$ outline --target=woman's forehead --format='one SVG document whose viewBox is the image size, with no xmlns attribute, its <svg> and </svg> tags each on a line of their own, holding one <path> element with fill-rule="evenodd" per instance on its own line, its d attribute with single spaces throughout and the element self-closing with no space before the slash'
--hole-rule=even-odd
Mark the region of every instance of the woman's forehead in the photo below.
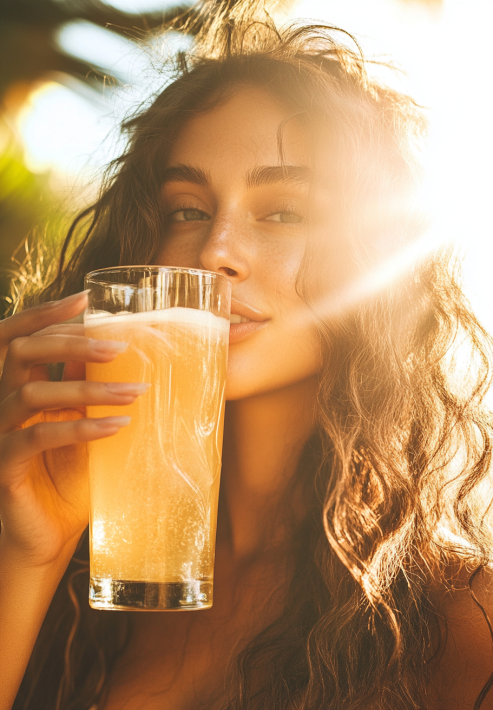
<svg viewBox="0 0 493 710">
<path fill-rule="evenodd" d="M 306 131 L 295 115 L 266 91 L 253 87 L 246 87 L 237 91 L 226 101 L 209 111 L 195 115 L 187 121 L 178 134 L 169 157 L 169 165 L 184 164 L 209 166 L 209 170 L 227 165 L 236 171 L 241 169 L 251 171 L 256 165 L 307 165 L 309 160 L 308 137 Z"/>
</svg>

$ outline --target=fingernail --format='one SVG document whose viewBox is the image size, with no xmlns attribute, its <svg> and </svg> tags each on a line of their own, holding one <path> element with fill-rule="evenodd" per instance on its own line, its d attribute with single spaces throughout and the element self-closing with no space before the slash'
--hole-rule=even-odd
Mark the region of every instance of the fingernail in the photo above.
<svg viewBox="0 0 493 710">
<path fill-rule="evenodd" d="M 105 387 L 111 394 L 122 395 L 139 395 L 145 393 L 149 389 L 150 385 L 149 383 L 106 383 Z"/>
<path fill-rule="evenodd" d="M 115 417 L 109 417 L 102 419 L 93 419 L 94 423 L 100 428 L 121 427 L 128 426 L 132 418 L 128 416 L 117 416 Z"/>
<path fill-rule="evenodd" d="M 99 354 L 120 353 L 125 351 L 130 343 L 118 341 L 104 340 L 91 339 L 91 347 L 93 351 Z"/>
</svg>

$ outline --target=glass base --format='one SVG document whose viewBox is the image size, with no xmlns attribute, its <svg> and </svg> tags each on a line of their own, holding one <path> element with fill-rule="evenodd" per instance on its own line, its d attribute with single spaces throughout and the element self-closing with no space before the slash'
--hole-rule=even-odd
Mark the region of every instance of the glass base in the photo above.
<svg viewBox="0 0 493 710">
<path fill-rule="evenodd" d="M 177 583 L 160 583 L 125 581 L 106 578 L 90 577 L 89 601 L 90 607 L 98 609 L 139 611 L 194 610 L 211 608 L 213 600 L 213 586 L 212 581 L 195 580 Z"/>
</svg>

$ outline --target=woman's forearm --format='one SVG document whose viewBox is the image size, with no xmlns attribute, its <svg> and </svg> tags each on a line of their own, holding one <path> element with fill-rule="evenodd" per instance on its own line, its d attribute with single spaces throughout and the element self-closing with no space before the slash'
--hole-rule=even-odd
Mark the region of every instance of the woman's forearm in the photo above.
<svg viewBox="0 0 493 710">
<path fill-rule="evenodd" d="M 0 710 L 10 710 L 13 704 L 45 616 L 57 587 L 71 557 L 71 551 L 67 553 L 55 563 L 41 567 L 29 567 L 11 555 L 2 543 L 0 534 Z"/>
</svg>

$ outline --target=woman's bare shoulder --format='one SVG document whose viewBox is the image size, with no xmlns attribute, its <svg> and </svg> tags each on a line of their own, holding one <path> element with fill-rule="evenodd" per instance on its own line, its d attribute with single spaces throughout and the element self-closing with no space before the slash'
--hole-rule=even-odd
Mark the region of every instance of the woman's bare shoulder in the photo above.
<svg viewBox="0 0 493 710">
<path fill-rule="evenodd" d="M 431 710 L 473 710 L 477 699 L 493 671 L 493 641 L 488 621 L 493 624 L 493 567 L 485 568 L 475 575 L 470 586 L 471 572 L 464 567 L 455 574 L 450 588 L 435 589 L 432 594 L 434 603 L 440 617 L 442 644 L 440 652 L 436 657 L 430 690 Z M 493 687 L 481 705 L 481 710 L 493 710 Z"/>
</svg>

